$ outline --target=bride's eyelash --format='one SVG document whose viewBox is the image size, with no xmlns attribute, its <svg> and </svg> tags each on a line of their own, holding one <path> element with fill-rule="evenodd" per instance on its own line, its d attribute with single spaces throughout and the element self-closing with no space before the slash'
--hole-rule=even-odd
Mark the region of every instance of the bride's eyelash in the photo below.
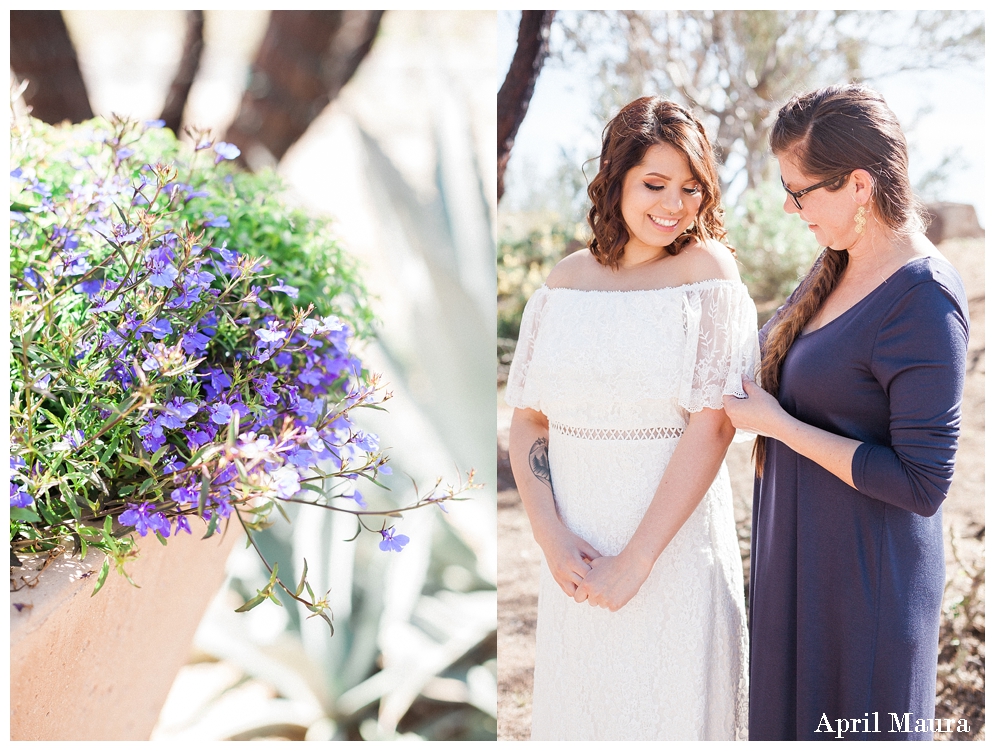
<svg viewBox="0 0 995 751">
<path fill-rule="evenodd" d="M 663 185 L 654 185 L 644 182 L 644 186 L 649 190 L 656 192 L 664 189 L 666 187 Z M 700 187 L 696 186 L 691 188 L 684 188 L 683 191 L 688 195 L 696 195 L 700 193 Z"/>
</svg>

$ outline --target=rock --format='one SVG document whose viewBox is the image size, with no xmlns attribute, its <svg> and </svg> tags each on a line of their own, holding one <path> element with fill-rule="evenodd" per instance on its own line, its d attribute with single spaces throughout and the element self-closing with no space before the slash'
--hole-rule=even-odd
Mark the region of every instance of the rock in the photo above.
<svg viewBox="0 0 995 751">
<path fill-rule="evenodd" d="M 930 223 L 926 233 L 928 238 L 935 244 L 948 239 L 966 237 L 985 237 L 985 232 L 979 223 L 976 211 L 973 205 L 969 204 L 946 202 L 937 202 L 926 205 Z"/>
</svg>

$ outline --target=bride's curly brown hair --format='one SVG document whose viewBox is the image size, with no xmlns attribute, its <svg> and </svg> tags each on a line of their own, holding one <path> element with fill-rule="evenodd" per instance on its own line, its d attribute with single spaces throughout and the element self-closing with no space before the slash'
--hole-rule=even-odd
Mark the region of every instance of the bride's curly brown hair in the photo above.
<svg viewBox="0 0 995 751">
<path fill-rule="evenodd" d="M 703 125 L 692 113 L 675 103 L 661 97 L 643 97 L 627 104 L 604 128 L 598 173 L 587 188 L 592 204 L 587 220 L 594 234 L 589 245 L 592 254 L 601 264 L 617 270 L 630 236 L 622 216 L 621 205 L 623 182 L 628 171 L 642 162 L 648 147 L 659 143 L 669 144 L 686 156 L 692 176 L 701 186 L 702 201 L 693 225 L 664 249 L 671 255 L 678 255 L 691 240 L 726 239 L 722 218 L 724 212 L 720 205 L 720 189 L 714 152 Z"/>
</svg>

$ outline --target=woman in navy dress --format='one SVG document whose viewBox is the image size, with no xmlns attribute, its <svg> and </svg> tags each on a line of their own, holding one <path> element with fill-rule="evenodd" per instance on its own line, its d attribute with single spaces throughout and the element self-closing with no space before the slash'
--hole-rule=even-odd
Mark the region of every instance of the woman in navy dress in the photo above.
<svg viewBox="0 0 995 751">
<path fill-rule="evenodd" d="M 932 739 L 940 609 L 945 575 L 940 507 L 951 484 L 958 434 L 968 332 L 967 302 L 960 276 L 923 235 L 922 213 L 908 182 L 906 142 L 895 117 L 880 96 L 866 87 L 846 84 L 795 97 L 780 110 L 770 141 L 787 195 L 783 208 L 803 219 L 825 249 L 806 278 L 761 333 L 760 385 L 746 384 L 747 399 L 725 398 L 726 411 L 735 426 L 758 433 L 750 595 L 750 739 Z"/>
</svg>

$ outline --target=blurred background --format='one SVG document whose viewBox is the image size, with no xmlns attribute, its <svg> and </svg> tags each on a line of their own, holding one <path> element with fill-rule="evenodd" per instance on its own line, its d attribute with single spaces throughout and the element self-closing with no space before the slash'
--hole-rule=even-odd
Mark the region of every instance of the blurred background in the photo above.
<svg viewBox="0 0 995 751">
<path fill-rule="evenodd" d="M 496 32 L 494 12 L 363 11 L 25 11 L 12 15 L 11 87 L 27 79 L 24 98 L 34 115 L 53 123 L 115 113 L 142 120 L 163 119 L 176 133 L 191 125 L 239 146 L 246 169 L 276 168 L 289 185 L 288 201 L 335 220 L 338 237 L 360 261 L 379 321 L 376 339 L 359 345 L 359 355 L 369 370 L 382 373 L 393 395 L 386 413 L 369 411 L 358 422 L 379 435 L 393 468 L 389 491 L 368 484 L 360 488 L 372 509 L 408 505 L 436 483 L 458 485 L 472 467 L 482 488 L 467 492 L 467 500 L 405 514 L 402 531 L 413 540 L 401 554 L 383 553 L 369 534 L 351 543 L 355 522 L 318 509 L 300 506 L 292 526 L 280 520 L 267 532 L 262 548 L 297 580 L 305 557 L 315 592 L 330 589 L 336 635 L 290 601 L 240 614 L 232 612 L 268 580 L 253 551 L 238 549 L 227 562 L 228 580 L 199 627 L 190 661 L 177 678 L 152 737 L 157 740 L 494 739 L 496 731 L 496 591 L 494 399 L 496 173 L 493 159 Z"/>
<path fill-rule="evenodd" d="M 693 109 L 705 124 L 717 152 L 730 243 L 736 248 L 740 271 L 764 323 L 798 283 L 820 250 L 803 222 L 782 212 L 784 194 L 767 139 L 778 108 L 794 93 L 845 81 L 862 81 L 881 92 L 899 120 L 910 145 L 910 171 L 914 187 L 932 215 L 929 237 L 959 270 L 968 291 L 971 329 L 961 437 L 954 483 L 943 510 L 947 539 L 947 579 L 940 647 L 937 717 L 966 718 L 973 738 L 984 738 L 984 313 L 985 156 L 984 13 L 974 11 L 498 11 L 498 71 L 502 81 L 498 96 L 498 428 L 499 652 L 499 739 L 528 739 L 539 554 L 518 498 L 506 453 L 511 411 L 500 398 L 517 339 L 523 306 L 560 258 L 588 244 L 586 184 L 596 175 L 602 129 L 624 104 L 643 95 L 663 95 Z M 750 510 L 753 478 L 749 444 L 733 444 L 728 455 L 745 575 L 749 576 Z"/>
</svg>

